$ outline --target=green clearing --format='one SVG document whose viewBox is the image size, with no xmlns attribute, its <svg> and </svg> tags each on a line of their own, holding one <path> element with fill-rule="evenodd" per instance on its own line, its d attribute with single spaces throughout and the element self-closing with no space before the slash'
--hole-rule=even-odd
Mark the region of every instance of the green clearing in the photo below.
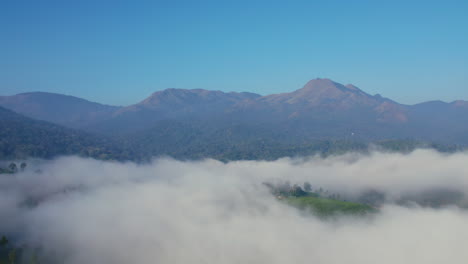
<svg viewBox="0 0 468 264">
<path fill-rule="evenodd" d="M 340 215 L 365 215 L 369 213 L 376 212 L 377 210 L 371 206 L 359 203 L 350 202 L 327 198 L 322 198 L 315 195 L 309 195 L 307 196 L 296 197 L 294 196 L 289 196 L 282 199 L 284 202 L 301 210 L 310 211 L 320 217 L 330 217 Z"/>
</svg>

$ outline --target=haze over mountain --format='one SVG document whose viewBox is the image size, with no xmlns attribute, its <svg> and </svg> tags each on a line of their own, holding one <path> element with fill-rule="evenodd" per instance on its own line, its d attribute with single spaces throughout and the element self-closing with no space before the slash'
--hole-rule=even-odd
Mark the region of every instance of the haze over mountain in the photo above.
<svg viewBox="0 0 468 264">
<path fill-rule="evenodd" d="M 229 93 L 199 89 L 168 89 L 156 92 L 142 101 L 133 105 L 122 107 L 102 105 L 74 97 L 45 93 L 30 93 L 0 97 L 0 105 L 33 118 L 44 120 L 73 128 L 79 128 L 90 132 L 124 138 L 151 154 L 172 152 L 175 146 L 180 146 L 176 153 L 185 152 L 189 157 L 191 152 L 196 152 L 216 146 L 218 152 L 245 146 L 249 148 L 266 149 L 272 146 L 303 146 L 319 140 L 344 140 L 358 142 L 369 142 L 392 139 L 411 139 L 429 142 L 464 145 L 468 145 L 468 101 L 458 101 L 447 103 L 439 101 L 410 105 L 404 105 L 379 95 L 370 95 L 353 85 L 343 85 L 328 79 L 315 79 L 310 81 L 302 88 L 289 93 L 275 94 L 263 96 L 251 93 Z"/>
</svg>

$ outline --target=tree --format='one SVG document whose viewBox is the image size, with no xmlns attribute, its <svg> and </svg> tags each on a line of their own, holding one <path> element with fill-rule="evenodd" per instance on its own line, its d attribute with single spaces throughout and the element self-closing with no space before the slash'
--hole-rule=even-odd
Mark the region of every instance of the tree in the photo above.
<svg viewBox="0 0 468 264">
<path fill-rule="evenodd" d="M 298 197 L 305 196 L 308 194 L 304 191 L 303 191 L 301 187 L 297 185 L 294 185 L 291 191 L 291 195 L 294 196 Z"/>
<path fill-rule="evenodd" d="M 7 167 L 11 170 L 9 171 L 16 172 L 17 172 L 17 165 L 14 163 L 9 163 L 11 164 Z"/>
<path fill-rule="evenodd" d="M 304 182 L 303 187 L 306 192 L 311 192 L 312 190 L 311 184 L 308 182 Z"/>
<path fill-rule="evenodd" d="M 14 264 L 16 261 L 16 249 L 12 249 L 9 253 L 8 256 L 9 262 L 10 264 Z"/>
<path fill-rule="evenodd" d="M 27 166 L 28 165 L 24 162 L 23 161 L 20 165 L 21 170 L 23 171 Z"/>
<path fill-rule="evenodd" d="M 0 241 L 0 246 L 2 247 L 7 245 L 9 241 L 8 240 L 5 236 L 2 236 L 1 240 Z"/>
<path fill-rule="evenodd" d="M 286 194 L 290 192 L 291 190 L 291 185 L 289 181 L 287 181 L 278 185 L 277 189 L 279 193 Z"/>
<path fill-rule="evenodd" d="M 37 253 L 33 253 L 30 259 L 30 263 L 33 264 L 37 264 L 38 262 L 38 258 L 36 254 Z"/>
</svg>

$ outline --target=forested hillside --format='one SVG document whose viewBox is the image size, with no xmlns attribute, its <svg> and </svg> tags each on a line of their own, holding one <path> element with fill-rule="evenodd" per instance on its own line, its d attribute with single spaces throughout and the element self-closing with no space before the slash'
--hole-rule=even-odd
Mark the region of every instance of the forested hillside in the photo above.
<svg viewBox="0 0 468 264">
<path fill-rule="evenodd" d="M 412 140 L 389 140 L 368 142 L 349 139 L 336 140 L 332 139 L 308 140 L 299 141 L 286 139 L 283 135 L 259 126 L 237 126 L 232 128 L 218 129 L 207 129 L 193 124 L 170 121 L 161 121 L 152 129 L 133 134 L 129 137 L 109 137 L 93 135 L 85 132 L 56 125 L 46 122 L 31 119 L 0 107 L 0 160 L 24 159 L 29 157 L 50 158 L 61 155 L 76 155 L 104 159 L 144 161 L 159 156 L 168 156 L 179 159 L 194 159 L 213 158 L 221 160 L 252 160 L 259 159 L 270 160 L 286 157 L 339 154 L 351 151 L 360 152 L 366 152 L 373 148 L 377 148 L 389 151 L 408 152 L 418 148 L 433 148 L 440 151 L 449 152 L 460 150 L 463 146 L 430 143 Z"/>
<path fill-rule="evenodd" d="M 137 154 L 125 149 L 115 141 L 102 137 L 95 136 L 84 132 L 59 126 L 46 122 L 31 119 L 18 114 L 4 108 L 0 107 L 0 159 L 22 159 L 30 157 L 49 158 L 60 155 L 77 155 L 102 159 L 115 159 L 120 160 L 133 159 L 137 159 Z"/>
</svg>

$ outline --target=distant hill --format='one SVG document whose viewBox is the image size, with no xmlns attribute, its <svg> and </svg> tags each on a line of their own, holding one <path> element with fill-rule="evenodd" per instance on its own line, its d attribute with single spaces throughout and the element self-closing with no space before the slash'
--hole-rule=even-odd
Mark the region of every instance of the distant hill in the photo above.
<svg viewBox="0 0 468 264">
<path fill-rule="evenodd" d="M 76 97 L 58 94 L 41 92 L 32 92 L 28 93 L 24 93 L 11 96 L 0 96 L 0 105 L 6 108 L 29 117 L 62 125 L 73 128 L 78 128 L 85 129 L 92 125 L 100 122 L 111 117 L 114 112 L 120 109 L 120 107 L 110 106 L 92 102 Z"/>
<path fill-rule="evenodd" d="M 103 159 L 115 159 L 120 160 L 133 159 L 137 159 L 138 156 L 134 153 L 121 147 L 114 141 L 101 137 L 96 136 L 77 130 L 68 128 L 42 121 L 32 119 L 13 112 L 0 106 L 0 159 L 23 159 L 31 157 L 44 158 L 52 158 L 59 155 L 78 155 Z"/>
</svg>

